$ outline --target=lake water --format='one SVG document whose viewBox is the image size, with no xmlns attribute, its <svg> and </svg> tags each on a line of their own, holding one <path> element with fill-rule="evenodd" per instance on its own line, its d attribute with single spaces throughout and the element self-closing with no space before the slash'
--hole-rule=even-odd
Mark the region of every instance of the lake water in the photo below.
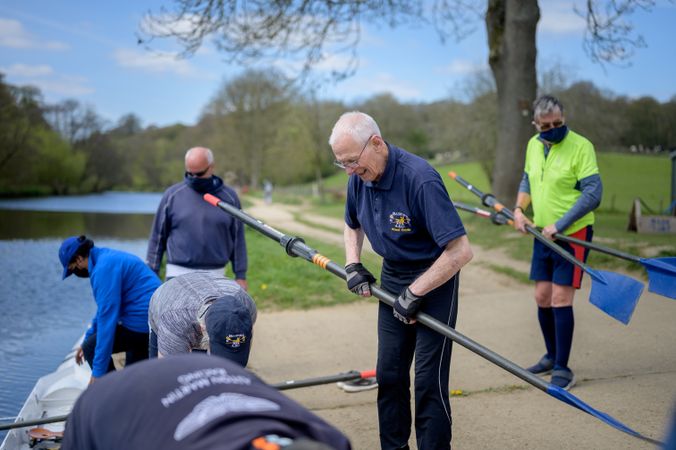
<svg viewBox="0 0 676 450">
<path fill-rule="evenodd" d="M 61 280 L 62 267 L 58 258 L 58 249 L 62 240 L 71 235 L 85 234 L 93 239 L 96 245 L 123 250 L 145 258 L 146 247 L 153 216 L 162 194 L 132 193 L 106 193 L 99 195 L 29 199 L 0 200 L 0 330 L 0 418 L 11 418 L 17 414 L 38 378 L 56 369 L 75 342 L 82 334 L 96 310 L 89 281 L 72 277 Z M 0 441 L 5 436 L 0 431 Z"/>
</svg>

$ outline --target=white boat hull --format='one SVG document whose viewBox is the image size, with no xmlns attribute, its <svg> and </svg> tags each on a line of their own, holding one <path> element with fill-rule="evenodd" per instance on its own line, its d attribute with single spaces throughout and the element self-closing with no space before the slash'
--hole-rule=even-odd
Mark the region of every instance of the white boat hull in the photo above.
<svg viewBox="0 0 676 450">
<path fill-rule="evenodd" d="M 57 370 L 40 378 L 31 392 L 17 416 L 16 423 L 29 420 L 44 419 L 68 414 L 79 396 L 86 388 L 91 375 L 91 371 L 87 363 L 78 366 L 75 360 L 76 350 L 79 346 L 79 341 Z M 12 429 L 8 433 L 0 446 L 0 450 L 30 450 L 30 438 L 27 432 L 34 427 Z M 65 423 L 61 422 L 50 424 L 39 426 L 53 432 L 63 432 Z"/>
</svg>

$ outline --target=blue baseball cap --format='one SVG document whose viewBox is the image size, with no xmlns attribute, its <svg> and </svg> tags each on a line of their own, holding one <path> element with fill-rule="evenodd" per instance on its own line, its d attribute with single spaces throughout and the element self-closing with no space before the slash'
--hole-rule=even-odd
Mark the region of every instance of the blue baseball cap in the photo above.
<svg viewBox="0 0 676 450">
<path fill-rule="evenodd" d="M 63 267 L 63 271 L 62 280 L 69 276 L 73 273 L 68 269 L 68 266 L 75 255 L 77 251 L 80 246 L 85 240 L 84 236 L 73 236 L 68 238 L 63 241 L 59 250 L 59 258 Z"/>
<path fill-rule="evenodd" d="M 247 365 L 250 352 L 253 327 L 252 313 L 242 299 L 236 296 L 227 295 L 213 301 L 206 312 L 205 319 L 206 330 L 209 336 L 210 353 L 236 362 L 243 367 Z"/>
</svg>

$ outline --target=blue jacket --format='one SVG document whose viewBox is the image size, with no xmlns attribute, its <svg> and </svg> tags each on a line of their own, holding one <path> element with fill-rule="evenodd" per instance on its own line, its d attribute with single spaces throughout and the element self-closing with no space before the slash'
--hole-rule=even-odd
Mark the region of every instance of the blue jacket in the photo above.
<svg viewBox="0 0 676 450">
<path fill-rule="evenodd" d="M 163 255 L 166 249 L 168 263 L 198 269 L 213 269 L 223 267 L 230 261 L 236 279 L 245 279 L 248 265 L 243 223 L 204 201 L 202 195 L 183 182 L 173 185 L 165 191 L 155 216 L 149 240 L 146 262 L 151 269 L 158 274 Z M 229 204 L 241 209 L 241 204 L 235 191 L 224 184 L 216 177 L 220 185 L 212 194 Z"/>
<path fill-rule="evenodd" d="M 88 264 L 91 285 L 98 310 L 84 338 L 96 333 L 96 344 L 92 375 L 96 377 L 103 376 L 107 371 L 115 337 L 116 327 L 119 324 L 135 332 L 148 333 L 148 307 L 152 295 L 162 282 L 137 256 L 125 252 L 107 248 L 93 247 L 90 252 Z"/>
</svg>

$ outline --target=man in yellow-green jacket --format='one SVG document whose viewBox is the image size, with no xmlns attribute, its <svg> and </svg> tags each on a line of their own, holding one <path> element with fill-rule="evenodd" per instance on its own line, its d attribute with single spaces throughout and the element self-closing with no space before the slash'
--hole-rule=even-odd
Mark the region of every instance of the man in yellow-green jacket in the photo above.
<svg viewBox="0 0 676 450">
<path fill-rule="evenodd" d="M 602 194 L 602 186 L 593 145 L 589 140 L 566 127 L 563 104 L 556 98 L 546 94 L 534 101 L 534 125 L 538 132 L 528 143 L 524 172 L 514 209 L 514 227 L 523 233 L 527 224 L 542 227 L 542 233 L 551 240 L 554 234 L 560 233 L 588 241 L 593 237 L 594 210 L 600 205 Z M 536 282 L 535 298 L 538 309 L 538 318 L 545 343 L 546 353 L 538 363 L 528 368 L 530 372 L 542 375 L 552 373 L 551 383 L 568 390 L 575 384 L 575 377 L 568 364 L 572 343 L 574 325 L 573 302 L 575 291 L 581 285 L 582 271 L 546 246 L 534 239 L 530 278 Z M 580 261 L 586 261 L 588 250 L 581 246 L 555 241 Z M 534 216 L 532 223 L 523 213 L 531 204 Z"/>
</svg>

